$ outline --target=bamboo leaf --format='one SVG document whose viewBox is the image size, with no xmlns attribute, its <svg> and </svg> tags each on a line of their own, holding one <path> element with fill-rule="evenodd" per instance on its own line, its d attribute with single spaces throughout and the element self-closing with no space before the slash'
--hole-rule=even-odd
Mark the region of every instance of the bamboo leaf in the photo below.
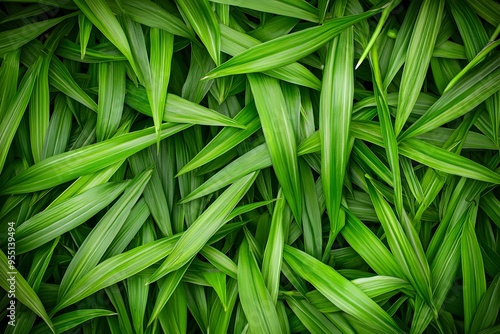
<svg viewBox="0 0 500 334">
<path fill-rule="evenodd" d="M 117 19 L 107 4 L 105 0 L 92 0 L 88 1 L 76 0 L 75 3 L 83 13 L 92 23 L 98 29 L 118 48 L 129 61 L 136 74 L 137 72 L 136 64 L 132 56 L 131 49 L 124 31 Z"/>
<path fill-rule="evenodd" d="M 424 80 L 438 34 L 444 9 L 444 1 L 424 0 L 420 9 L 411 39 L 409 43 L 405 65 L 402 76 L 401 87 L 399 91 L 399 100 L 395 123 L 395 132 L 397 136 L 400 133 L 412 110 Z"/>
<path fill-rule="evenodd" d="M 49 29 L 67 19 L 73 17 L 78 13 L 75 12 L 73 13 L 59 17 L 28 24 L 21 27 L 10 30 L 0 32 L 0 57 L 2 57 L 7 53 L 15 50 L 21 47 L 37 37 Z"/>
<path fill-rule="evenodd" d="M 212 0 L 210 1 L 231 6 L 236 6 L 250 9 L 258 11 L 303 19 L 313 22 L 318 22 L 318 10 L 305 1 L 301 0 L 284 1 L 282 0 L 258 0 L 250 2 L 247 2 L 235 0 Z"/>
<path fill-rule="evenodd" d="M 159 151 L 160 131 L 167 99 L 167 89 L 170 78 L 170 70 L 172 58 L 174 40 L 173 35 L 165 31 L 153 27 L 150 32 L 151 46 L 150 56 L 151 78 L 152 91 L 151 96 L 152 101 L 150 101 L 153 119 L 157 136 L 157 148 Z"/>
<path fill-rule="evenodd" d="M 230 187 L 206 210 L 198 218 L 183 235 L 168 258 L 161 265 L 149 279 L 149 283 L 154 282 L 169 273 L 180 268 L 195 256 L 205 245 L 210 239 L 225 223 L 225 219 L 245 194 L 253 183 L 258 173 L 253 173 L 237 181 Z"/>
<path fill-rule="evenodd" d="M 9 294 L 13 294 L 8 291 L 12 291 L 11 285 L 14 285 L 14 293 L 17 300 L 41 317 L 48 326 L 53 334 L 55 332 L 54 325 L 47 314 L 43 304 L 38 296 L 22 276 L 17 272 L 15 258 L 11 257 L 10 253 L 8 258 L 4 252 L 0 250 L 0 264 L 1 268 L 0 273 L 1 281 L 0 286 Z M 14 303 L 14 309 L 15 307 L 15 300 L 11 299 Z M 11 317 L 7 317 L 12 321 Z M 15 319 L 15 313 L 14 315 L 14 321 Z"/>
<path fill-rule="evenodd" d="M 291 209 L 296 220 L 300 222 L 302 206 L 300 192 L 301 190 L 296 152 L 296 143 L 295 134 L 292 121 L 293 116 L 287 109 L 286 103 L 278 81 L 264 76 L 260 74 L 252 74 L 248 76 L 253 95 L 255 98 L 255 102 L 271 159 L 277 177 L 283 190 L 283 193 Z M 275 126 L 276 122 L 281 125 L 279 131 Z"/>
<path fill-rule="evenodd" d="M 36 80 L 40 70 L 43 59 L 40 56 L 30 67 L 24 76 L 15 95 L 5 113 L 0 121 L 0 143 L 3 143 L 0 147 L 0 173 L 4 166 L 10 145 L 15 135 L 17 129 L 21 121 L 26 108 L 29 102 Z"/>
<path fill-rule="evenodd" d="M 49 209 L 43 211 L 26 221 L 16 230 L 17 246 L 17 253 L 21 254 L 36 248 L 48 242 L 78 226 L 94 215 L 108 205 L 122 193 L 128 184 L 126 183 L 106 183 L 90 189 L 78 195 L 61 202 Z"/>
<path fill-rule="evenodd" d="M 391 317 L 371 299 L 366 296 L 361 290 L 339 274 L 332 268 L 322 263 L 318 260 L 290 246 L 285 246 L 284 255 L 285 260 L 292 268 L 296 272 L 302 277 L 308 281 L 322 294 L 344 311 L 361 321 L 366 321 L 370 326 L 386 333 L 398 333 L 401 331 Z"/>
<path fill-rule="evenodd" d="M 105 62 L 100 64 L 99 65 L 99 91 L 98 112 L 96 132 L 97 140 L 102 141 L 110 138 L 114 136 L 115 132 L 119 126 L 122 115 L 124 101 L 125 97 L 126 69 L 125 63 L 121 62 Z"/>
<path fill-rule="evenodd" d="M 116 203 L 109 209 L 92 230 L 78 249 L 68 267 L 61 281 L 59 292 L 59 301 L 65 298 L 67 291 L 89 271 L 97 265 L 106 251 L 108 247 L 116 236 L 123 225 L 132 208 L 141 195 L 146 185 L 151 178 L 152 170 L 146 170 L 131 181 L 124 193 Z"/>
<path fill-rule="evenodd" d="M 349 27 L 329 44 L 329 51 L 326 60 L 324 78 L 320 101 L 320 125 L 321 153 L 322 161 L 321 168 L 326 207 L 330 220 L 330 241 L 334 238 L 342 228 L 344 223 L 340 218 L 340 205 L 342 196 L 343 184 L 350 152 L 349 131 L 352 112 L 352 102 L 354 95 L 354 74 L 353 65 L 354 49 L 353 32 Z"/>
<path fill-rule="evenodd" d="M 282 332 L 274 303 L 265 285 L 264 280 L 258 266 L 254 256 L 249 247 L 248 243 L 245 239 L 239 248 L 238 269 L 238 288 L 241 304 L 249 325 L 251 331 L 258 333 L 280 333 Z"/>
<path fill-rule="evenodd" d="M 220 43 L 221 45 L 219 25 L 212 9 L 208 1 L 209 0 L 199 0 L 195 1 L 191 0 L 180 0 L 176 2 L 185 16 L 207 49 L 211 57 L 214 61 L 216 65 L 220 65 Z"/>
<path fill-rule="evenodd" d="M 310 54 L 322 46 L 345 29 L 356 23 L 374 15 L 381 10 L 377 9 L 362 14 L 343 17 L 330 20 L 320 26 L 307 29 L 280 37 L 273 40 L 256 46 L 230 59 L 230 60 L 208 73 L 204 79 L 212 79 L 217 77 L 235 74 L 260 72 L 287 65 Z"/>
<path fill-rule="evenodd" d="M 82 148 L 67 152 L 48 158 L 33 166 L 25 170 L 9 181 L 1 191 L 2 194 L 23 193 L 36 191 L 46 189 L 74 179 L 80 176 L 97 171 L 118 162 L 155 143 L 156 138 L 154 134 L 154 128 L 148 128 L 148 129 L 136 131 L 128 134 L 121 135 L 99 143 L 86 146 Z M 188 128 L 191 125 L 176 125 L 169 123 L 165 123 L 162 127 L 161 137 L 165 138 L 171 135 Z"/>
</svg>

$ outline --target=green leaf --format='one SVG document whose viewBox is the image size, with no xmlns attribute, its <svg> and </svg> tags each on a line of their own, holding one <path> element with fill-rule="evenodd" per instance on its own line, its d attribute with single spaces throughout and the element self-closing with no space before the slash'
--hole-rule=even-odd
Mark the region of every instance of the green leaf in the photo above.
<svg viewBox="0 0 500 334">
<path fill-rule="evenodd" d="M 483 261 L 479 244 L 474 227 L 474 221 L 469 220 L 465 223 L 462 235 L 461 248 L 463 287 L 464 319 L 465 329 L 469 332 L 476 313 L 482 299 L 486 292 L 486 280 Z"/>
<path fill-rule="evenodd" d="M 86 18 L 86 17 L 83 13 L 79 13 L 78 16 L 79 29 L 80 29 L 79 33 L 80 43 L 80 59 L 84 59 L 86 54 L 87 46 L 89 41 L 93 26 L 91 21 Z"/>
<path fill-rule="evenodd" d="M 2 194 L 24 193 L 46 189 L 63 183 L 69 181 L 86 174 L 92 173 L 118 162 L 155 143 L 156 139 L 153 127 L 114 137 L 96 144 L 89 145 L 78 149 L 60 154 L 46 159 L 21 172 L 13 178 L 5 185 L 1 191 Z M 169 123 L 165 123 L 162 127 L 161 137 L 165 138 L 187 128 L 191 125 L 180 125 Z"/>
<path fill-rule="evenodd" d="M 56 18 L 54 18 L 24 25 L 18 28 L 0 32 L 0 57 L 3 58 L 6 53 L 13 51 L 21 47 L 56 25 L 67 19 L 75 16 L 78 13 L 76 12 Z"/>
<path fill-rule="evenodd" d="M 129 184 L 123 194 L 98 222 L 78 249 L 68 267 L 61 281 L 58 296 L 59 301 L 63 300 L 68 290 L 86 274 L 86 273 L 97 265 L 113 240 L 119 232 L 131 210 L 141 195 L 146 185 L 151 177 L 152 169 L 145 171 L 134 178 Z"/>
<path fill-rule="evenodd" d="M 152 91 L 150 103 L 157 136 L 157 149 L 159 150 L 160 133 L 161 125 L 166 105 L 167 95 L 167 89 L 170 78 L 170 69 L 172 60 L 174 36 L 168 32 L 155 28 L 151 28 L 150 32 L 151 46 L 150 56 L 151 78 Z"/>
<path fill-rule="evenodd" d="M 179 203 L 185 203 L 209 194 L 218 190 L 228 185 L 244 176 L 267 167 L 271 166 L 271 160 L 266 145 L 262 144 L 253 149 L 229 164 L 188 195 L 183 198 Z"/>
<path fill-rule="evenodd" d="M 98 110 L 96 132 L 97 140 L 102 141 L 113 137 L 121 121 L 126 89 L 126 67 L 124 62 L 105 62 L 99 64 L 99 93 Z"/>
<path fill-rule="evenodd" d="M 368 18 L 374 15 L 381 10 L 377 9 L 362 14 L 333 19 L 326 22 L 320 26 L 306 29 L 277 38 L 273 40 L 256 46 L 232 58 L 220 66 L 208 73 L 205 79 L 212 79 L 217 77 L 235 74 L 261 72 L 290 64 L 310 54 L 318 49 L 345 29 L 356 23 Z"/>
<path fill-rule="evenodd" d="M 282 332 L 274 302 L 267 289 L 265 283 L 254 256 L 249 247 L 248 243 L 245 239 L 241 244 L 239 249 L 238 266 L 238 287 L 240 302 L 249 325 L 250 330 L 255 333 L 280 333 Z"/>
<path fill-rule="evenodd" d="M 43 57 L 40 57 L 32 64 L 20 83 L 17 91 L 5 113 L 0 121 L 0 143 L 3 143 L 0 146 L 0 173 L 3 169 L 6 158 L 11 144 L 13 140 L 18 127 L 21 122 L 23 115 L 28 104 L 38 75 L 43 61 Z"/>
<path fill-rule="evenodd" d="M 284 256 L 285 260 L 292 268 L 296 272 L 302 277 L 312 284 L 317 290 L 346 313 L 351 315 L 361 321 L 368 323 L 373 328 L 385 333 L 400 333 L 401 331 L 393 319 L 379 306 L 357 287 L 338 273 L 332 268 L 324 264 L 318 260 L 290 246 L 285 246 Z"/>
<path fill-rule="evenodd" d="M 195 40 L 195 37 L 193 33 L 180 18 L 173 13 L 166 10 L 154 2 L 148 0 L 144 0 L 139 3 L 134 0 L 121 0 L 121 6 L 117 5 L 116 1 L 111 0 L 107 2 L 111 9 L 116 13 L 123 13 L 129 17 L 134 21 L 143 25 L 164 30 L 178 36 L 180 36 Z"/>
<path fill-rule="evenodd" d="M 150 278 L 148 282 L 152 283 L 169 273 L 180 268 L 193 258 L 205 245 L 210 239 L 224 224 L 226 218 L 246 193 L 255 180 L 257 173 L 253 173 L 237 181 L 215 200 L 213 204 L 206 210 L 198 218 L 187 230 L 178 241 L 169 257 L 165 260 Z"/>
<path fill-rule="evenodd" d="M 407 139 L 399 143 L 399 152 L 411 159 L 419 162 L 440 171 L 451 174 L 496 184 L 500 184 L 500 174 L 491 170 L 480 164 L 464 157 L 416 139 Z"/>
<path fill-rule="evenodd" d="M 57 334 L 66 332 L 90 320 L 94 319 L 98 317 L 104 317 L 113 316 L 117 314 L 109 310 L 103 309 L 81 309 L 74 311 L 68 312 L 61 315 L 53 318 L 53 323 L 55 331 Z M 30 333 L 37 334 L 41 334 L 46 333 L 46 326 L 42 325 L 39 325 L 34 327 Z"/>
<path fill-rule="evenodd" d="M 399 100 L 395 123 L 395 134 L 399 135 L 409 116 L 415 104 L 417 98 L 420 91 L 429 65 L 433 50 L 438 34 L 444 9 L 444 0 L 423 0 L 408 48 L 405 65 L 401 81 L 401 86 L 399 92 Z"/>
<path fill-rule="evenodd" d="M 477 333 L 487 328 L 493 327 L 495 323 L 500 307 L 500 287 L 499 283 L 500 279 L 500 275 L 497 275 L 491 283 L 488 289 L 484 294 L 478 306 L 472 323 L 470 329 L 470 333 Z"/>
<path fill-rule="evenodd" d="M 54 206 L 41 212 L 24 222 L 16 231 L 17 253 L 21 254 L 37 248 L 76 227 L 83 223 L 108 205 L 122 193 L 129 183 L 106 183 L 90 189 L 78 195 L 61 202 Z"/>
<path fill-rule="evenodd" d="M 342 235 L 353 249 L 358 253 L 377 274 L 382 275 L 404 278 L 404 275 L 400 267 L 397 263 L 393 255 L 376 235 L 354 215 L 348 210 L 343 209 L 346 211 L 346 223 L 344 227 L 341 231 Z"/>
<path fill-rule="evenodd" d="M 274 170 L 282 188 L 284 196 L 289 204 L 294 216 L 297 221 L 300 221 L 302 206 L 300 192 L 301 190 L 297 160 L 296 149 L 295 129 L 293 127 L 293 116 L 287 108 L 285 100 L 278 81 L 260 74 L 250 74 L 248 77 L 261 123 Z M 275 123 L 280 124 L 280 128 L 276 127 Z"/>
<path fill-rule="evenodd" d="M 211 57 L 214 61 L 216 65 L 220 65 L 221 58 L 220 57 L 220 47 L 221 43 L 219 25 L 214 13 L 208 1 L 209 0 L 178 0 L 177 4 L 207 49 Z"/>
<path fill-rule="evenodd" d="M 388 161 L 392 172 L 395 202 L 396 210 L 398 217 L 402 218 L 403 214 L 403 197 L 400 168 L 399 166 L 398 147 L 396 136 L 392 122 L 389 106 L 387 100 L 387 94 L 383 87 L 382 78 L 380 72 L 377 46 L 373 46 L 371 57 L 373 70 L 374 91 L 382 135 L 383 140 Z"/>
<path fill-rule="evenodd" d="M 129 61 L 136 74 L 137 72 L 136 64 L 132 56 L 131 49 L 124 31 L 114 14 L 109 7 L 105 0 L 88 0 L 90 1 L 74 0 L 75 3 L 87 18 L 91 21 L 93 25 L 103 33 L 106 38 L 114 44 L 123 54 Z"/>
<path fill-rule="evenodd" d="M 52 333 L 55 333 L 54 326 L 46 312 L 45 308 L 40 299 L 30 286 L 17 270 L 16 267 L 16 260 L 11 257 L 10 253 L 8 258 L 5 253 L 0 249 L 0 275 L 1 281 L 0 285 L 8 294 L 12 294 L 11 285 L 14 285 L 14 292 L 15 298 L 21 303 L 40 316 L 49 327 Z M 12 305 L 12 300 L 15 304 L 15 299 L 11 299 L 9 306 Z M 9 321 L 15 319 L 15 313 L 14 318 L 8 317 Z M 14 303 L 14 308 L 16 307 Z"/>
<path fill-rule="evenodd" d="M 433 308 L 429 266 L 423 252 L 423 248 L 419 239 L 413 237 L 416 233 L 411 225 L 408 231 L 404 231 L 402 224 L 398 220 L 392 209 L 382 196 L 380 192 L 372 185 L 372 179 L 367 184 L 371 200 L 385 232 L 387 241 L 397 263 L 418 294 Z M 409 242 L 412 240 L 413 244 Z"/>
<path fill-rule="evenodd" d="M 318 10 L 304 0 L 256 0 L 251 2 L 235 0 L 211 0 L 212 2 L 251 9 L 262 12 L 271 13 L 284 16 L 294 17 L 313 22 L 318 22 Z"/>
<path fill-rule="evenodd" d="M 238 121 L 234 120 L 215 111 L 204 107 L 176 95 L 168 93 L 165 108 L 163 115 L 163 121 L 167 122 L 180 123 L 197 124 L 219 126 L 227 126 L 241 128 L 246 127 Z M 128 81 L 127 86 L 127 94 L 124 102 L 131 107 L 144 114 L 151 116 L 152 114 L 145 89 L 134 87 L 132 83 Z"/>
<path fill-rule="evenodd" d="M 258 130 L 260 129 L 260 122 L 255 105 L 252 101 L 234 117 L 234 121 L 238 122 L 246 127 L 245 129 L 240 129 L 229 127 L 224 128 L 187 164 L 178 172 L 177 176 L 184 174 L 208 163 L 219 157 L 233 148 L 249 137 Z"/>
<path fill-rule="evenodd" d="M 262 72 L 265 74 L 278 79 L 300 85 L 314 89 L 319 91 L 321 87 L 321 83 L 319 79 L 304 66 L 298 63 L 292 62 L 292 63 L 281 67 L 268 70 Z M 221 47 L 221 51 L 230 55 L 235 56 L 246 51 L 248 49 L 261 44 L 260 41 L 244 33 L 231 28 L 225 25 L 220 24 L 222 42 Z"/>
<path fill-rule="evenodd" d="M 278 193 L 278 198 L 273 213 L 269 235 L 264 252 L 262 267 L 262 276 L 263 278 L 272 301 L 276 304 L 278 296 L 279 284 L 283 253 L 283 248 L 288 237 L 288 231 L 291 220 L 291 213 L 288 207 L 285 199 L 282 195 L 281 190 Z"/>
<path fill-rule="evenodd" d="M 434 129 L 468 112 L 478 105 L 498 90 L 494 83 L 500 79 L 500 61 L 498 57 L 490 61 L 479 65 L 460 79 L 455 86 L 443 94 L 429 109 L 425 114 L 421 117 L 407 130 L 399 136 L 399 140 L 419 135 Z"/>
<path fill-rule="evenodd" d="M 320 100 L 320 110 L 319 129 L 321 144 L 321 169 L 323 189 L 327 211 L 330 219 L 330 243 L 343 227 L 344 223 L 340 218 L 340 207 L 342 198 L 343 184 L 349 158 L 351 144 L 349 133 L 354 93 L 354 71 L 353 67 L 354 57 L 354 44 L 352 28 L 348 28 L 329 43 L 324 73 L 323 83 Z"/>
<path fill-rule="evenodd" d="M 307 329 L 312 333 L 326 333 L 324 334 L 343 333 L 333 324 L 317 309 L 306 300 L 304 300 L 285 295 L 285 299 L 292 310 L 298 317 Z"/>
</svg>

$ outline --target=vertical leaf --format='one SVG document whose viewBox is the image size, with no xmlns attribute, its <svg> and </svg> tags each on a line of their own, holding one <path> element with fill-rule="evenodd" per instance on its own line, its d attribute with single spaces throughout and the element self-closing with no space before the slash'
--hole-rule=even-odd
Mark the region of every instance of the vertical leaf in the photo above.
<svg viewBox="0 0 500 334">
<path fill-rule="evenodd" d="M 298 167 L 295 131 L 293 127 L 294 121 L 291 119 L 295 116 L 287 108 L 285 100 L 278 81 L 269 77 L 259 74 L 249 74 L 248 77 L 257 108 L 262 127 L 273 166 L 283 191 L 283 193 L 291 209 L 296 220 L 300 222 L 302 209 L 301 188 Z M 278 129 L 275 124 L 280 124 Z"/>
<path fill-rule="evenodd" d="M 98 112 L 96 132 L 97 140 L 102 141 L 111 138 L 115 133 L 119 126 L 122 116 L 126 90 L 126 67 L 124 62 L 104 62 L 99 64 L 99 91 Z"/>
<path fill-rule="evenodd" d="M 421 89 L 430 61 L 439 30 L 444 9 L 444 0 L 424 0 L 419 12 L 412 36 L 409 44 L 399 92 L 399 98 L 395 124 L 395 132 L 397 136 L 400 133 L 410 114 L 414 106 Z"/>
<path fill-rule="evenodd" d="M 340 209 L 344 179 L 346 172 L 349 155 L 349 134 L 354 94 L 354 44 L 352 28 L 348 28 L 330 43 L 327 56 L 320 100 L 320 119 L 319 123 L 321 144 L 321 173 L 326 206 L 330 221 L 330 235 L 327 251 L 331 245 L 335 237 L 345 224 L 340 218 Z"/>
<path fill-rule="evenodd" d="M 265 283 L 254 256 L 249 247 L 248 243 L 245 239 L 240 246 L 239 250 L 238 265 L 238 288 L 241 305 L 246 317 L 251 331 L 255 333 L 280 333 L 282 332 L 274 302 L 267 289 Z"/>
<path fill-rule="evenodd" d="M 29 102 L 31 94 L 35 84 L 42 63 L 42 59 L 41 55 L 30 67 L 24 76 L 15 95 L 5 113 L 0 121 L 0 172 L 2 171 L 9 149 L 17 129 L 22 119 L 24 113 Z"/>
</svg>

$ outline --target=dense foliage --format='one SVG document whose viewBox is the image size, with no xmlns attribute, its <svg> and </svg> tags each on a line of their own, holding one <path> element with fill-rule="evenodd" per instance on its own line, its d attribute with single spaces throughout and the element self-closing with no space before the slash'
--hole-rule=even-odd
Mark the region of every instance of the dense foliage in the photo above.
<svg viewBox="0 0 500 334">
<path fill-rule="evenodd" d="M 500 154 L 500 4 L 494 0 L 184 0 L 10 0 L 0 2 L 0 286 L 8 292 L 0 297 L 1 332 L 9 333 L 277 333 L 500 333 Z"/>
</svg>

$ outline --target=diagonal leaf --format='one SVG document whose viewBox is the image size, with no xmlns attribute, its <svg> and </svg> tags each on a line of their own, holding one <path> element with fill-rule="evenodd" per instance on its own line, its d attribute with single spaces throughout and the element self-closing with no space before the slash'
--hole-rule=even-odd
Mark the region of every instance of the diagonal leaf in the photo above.
<svg viewBox="0 0 500 334">
<path fill-rule="evenodd" d="M 354 93 L 354 71 L 353 67 L 354 57 L 354 44 L 352 28 L 348 28 L 330 42 L 325 66 L 322 90 L 320 100 L 320 110 L 319 129 L 321 144 L 321 174 L 326 206 L 330 222 L 330 237 L 327 249 L 344 224 L 340 217 L 340 207 L 342 198 L 343 184 L 350 153 L 350 146 L 349 133 Z"/>
<path fill-rule="evenodd" d="M 332 268 L 324 264 L 318 260 L 290 246 L 285 246 L 284 256 L 285 260 L 292 268 L 296 272 L 302 277 L 308 281 L 323 295 L 345 312 L 360 320 L 369 323 L 371 327 L 385 333 L 400 333 L 401 331 L 393 319 L 379 306 L 357 287 L 338 273 Z"/>
<path fill-rule="evenodd" d="M 220 57 L 220 45 L 221 43 L 219 25 L 216 17 L 208 1 L 209 0 L 178 0 L 177 4 L 180 8 L 190 24 L 202 41 L 216 65 L 220 65 L 221 58 Z"/>
<path fill-rule="evenodd" d="M 82 148 L 67 152 L 48 158 L 18 174 L 7 183 L 0 192 L 4 194 L 22 193 L 38 191 L 52 187 L 74 179 L 80 176 L 97 171 L 118 162 L 155 143 L 156 139 L 154 127 L 121 135 L 99 143 L 86 146 Z M 179 125 L 170 123 L 162 124 L 162 138 L 165 138 L 187 128 L 191 125 Z"/>
<path fill-rule="evenodd" d="M 198 217 L 182 236 L 170 255 L 153 274 L 149 279 L 149 283 L 154 282 L 169 273 L 180 268 L 193 258 L 205 245 L 210 239 L 225 223 L 225 219 L 246 193 L 255 180 L 257 173 L 253 173 L 237 181 L 215 200 L 213 204 Z"/>
<path fill-rule="evenodd" d="M 36 248 L 65 233 L 78 226 L 94 215 L 108 205 L 122 193 L 128 184 L 126 183 L 107 183 L 99 185 L 43 211 L 27 220 L 16 230 L 17 248 L 17 253 L 21 254 Z"/>
<path fill-rule="evenodd" d="M 17 129 L 21 121 L 26 108 L 29 102 L 31 94 L 33 89 L 42 64 L 43 58 L 39 57 L 30 67 L 24 76 L 15 95 L 5 113 L 0 121 L 0 173 L 4 166 L 8 151 L 13 140 Z"/>
<path fill-rule="evenodd" d="M 230 60 L 208 73 L 205 79 L 210 79 L 233 74 L 252 73 L 264 71 L 287 65 L 310 54 L 318 49 L 345 29 L 356 23 L 374 15 L 381 10 L 377 9 L 366 12 L 362 14 L 333 19 L 326 22 L 321 26 L 310 28 L 280 37 L 273 40 L 256 46 L 230 59 Z"/>
</svg>

